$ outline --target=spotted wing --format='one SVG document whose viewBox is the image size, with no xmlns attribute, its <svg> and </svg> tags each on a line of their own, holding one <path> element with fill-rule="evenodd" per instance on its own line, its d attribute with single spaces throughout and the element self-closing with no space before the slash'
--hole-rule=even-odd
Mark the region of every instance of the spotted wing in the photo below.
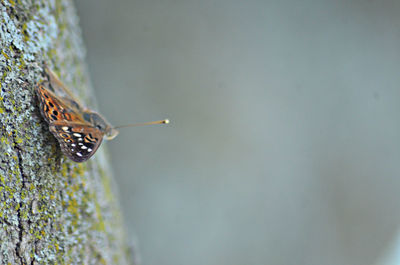
<svg viewBox="0 0 400 265">
<path fill-rule="evenodd" d="M 49 126 L 50 131 L 51 131 L 59 142 L 61 147 L 62 151 L 67 157 L 76 162 L 83 162 L 87 160 L 96 152 L 102 141 L 103 135 L 100 130 L 96 128 L 89 125 L 78 124 L 72 123 L 54 123 Z"/>
<path fill-rule="evenodd" d="M 36 93 L 40 102 L 40 107 L 42 115 L 49 124 L 62 121 L 71 122 L 78 122 L 85 123 L 85 122 L 81 114 L 82 110 L 81 106 L 73 100 L 56 96 L 53 92 L 47 89 L 42 85 L 38 85 L 36 88 Z"/>
</svg>

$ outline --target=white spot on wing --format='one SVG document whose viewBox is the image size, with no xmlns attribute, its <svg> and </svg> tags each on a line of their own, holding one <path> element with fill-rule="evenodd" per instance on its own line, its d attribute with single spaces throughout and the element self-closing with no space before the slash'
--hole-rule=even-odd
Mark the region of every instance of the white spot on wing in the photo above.
<svg viewBox="0 0 400 265">
<path fill-rule="evenodd" d="M 67 132 L 69 128 L 67 126 L 63 126 L 62 129 L 63 131 Z"/>
<path fill-rule="evenodd" d="M 81 137 L 81 134 L 77 133 L 73 133 L 74 136 L 77 137 Z"/>
<path fill-rule="evenodd" d="M 93 150 L 90 148 L 89 147 L 87 151 L 90 152 Z"/>
<path fill-rule="evenodd" d="M 82 154 L 78 152 L 76 154 L 80 157 L 82 157 Z"/>
<path fill-rule="evenodd" d="M 87 147 L 83 145 L 82 144 L 81 149 L 87 149 Z"/>
</svg>

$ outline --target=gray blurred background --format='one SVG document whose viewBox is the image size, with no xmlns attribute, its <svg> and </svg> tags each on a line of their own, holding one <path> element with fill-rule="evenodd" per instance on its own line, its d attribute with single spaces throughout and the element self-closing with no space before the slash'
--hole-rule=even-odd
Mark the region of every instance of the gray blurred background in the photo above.
<svg viewBox="0 0 400 265">
<path fill-rule="evenodd" d="M 99 110 L 114 125 L 168 118 L 173 122 L 168 126 L 153 126 L 124 129 L 118 137 L 108 144 L 130 238 L 138 242 L 143 265 L 331 265 L 400 264 L 396 261 L 387 262 L 385 257 L 393 255 L 400 216 L 400 1 L 347 0 L 303 1 L 174 0 L 122 1 L 97 0 L 93 1 L 76 1 L 88 54 L 89 69 L 99 102 Z"/>
</svg>

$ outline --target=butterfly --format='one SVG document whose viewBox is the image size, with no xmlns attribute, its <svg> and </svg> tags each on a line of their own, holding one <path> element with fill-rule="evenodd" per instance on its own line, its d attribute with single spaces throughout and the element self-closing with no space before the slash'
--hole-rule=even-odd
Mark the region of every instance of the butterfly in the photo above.
<svg viewBox="0 0 400 265">
<path fill-rule="evenodd" d="M 45 70 L 49 80 L 45 82 L 40 83 L 35 87 L 35 91 L 40 104 L 40 110 L 43 117 L 48 124 L 50 132 L 55 136 L 59 143 L 62 151 L 70 160 L 77 162 L 83 162 L 89 159 L 98 149 L 104 137 L 109 140 L 115 138 L 119 132 L 117 128 L 136 126 L 143 125 L 169 123 L 169 120 L 163 120 L 145 123 L 114 127 L 104 118 L 100 114 L 82 106 L 72 93 L 46 65 Z"/>
</svg>

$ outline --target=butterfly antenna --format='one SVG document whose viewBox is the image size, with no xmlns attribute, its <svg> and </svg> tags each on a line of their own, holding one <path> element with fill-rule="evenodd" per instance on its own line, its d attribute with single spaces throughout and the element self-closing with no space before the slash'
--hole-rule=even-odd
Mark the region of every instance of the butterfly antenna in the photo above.
<svg viewBox="0 0 400 265">
<path fill-rule="evenodd" d="M 146 125 L 163 124 L 168 124 L 170 121 L 168 119 L 164 119 L 164 120 L 155 121 L 142 123 L 137 123 L 133 124 L 123 125 L 115 127 L 113 128 L 116 129 L 128 127 L 142 126 Z"/>
</svg>

